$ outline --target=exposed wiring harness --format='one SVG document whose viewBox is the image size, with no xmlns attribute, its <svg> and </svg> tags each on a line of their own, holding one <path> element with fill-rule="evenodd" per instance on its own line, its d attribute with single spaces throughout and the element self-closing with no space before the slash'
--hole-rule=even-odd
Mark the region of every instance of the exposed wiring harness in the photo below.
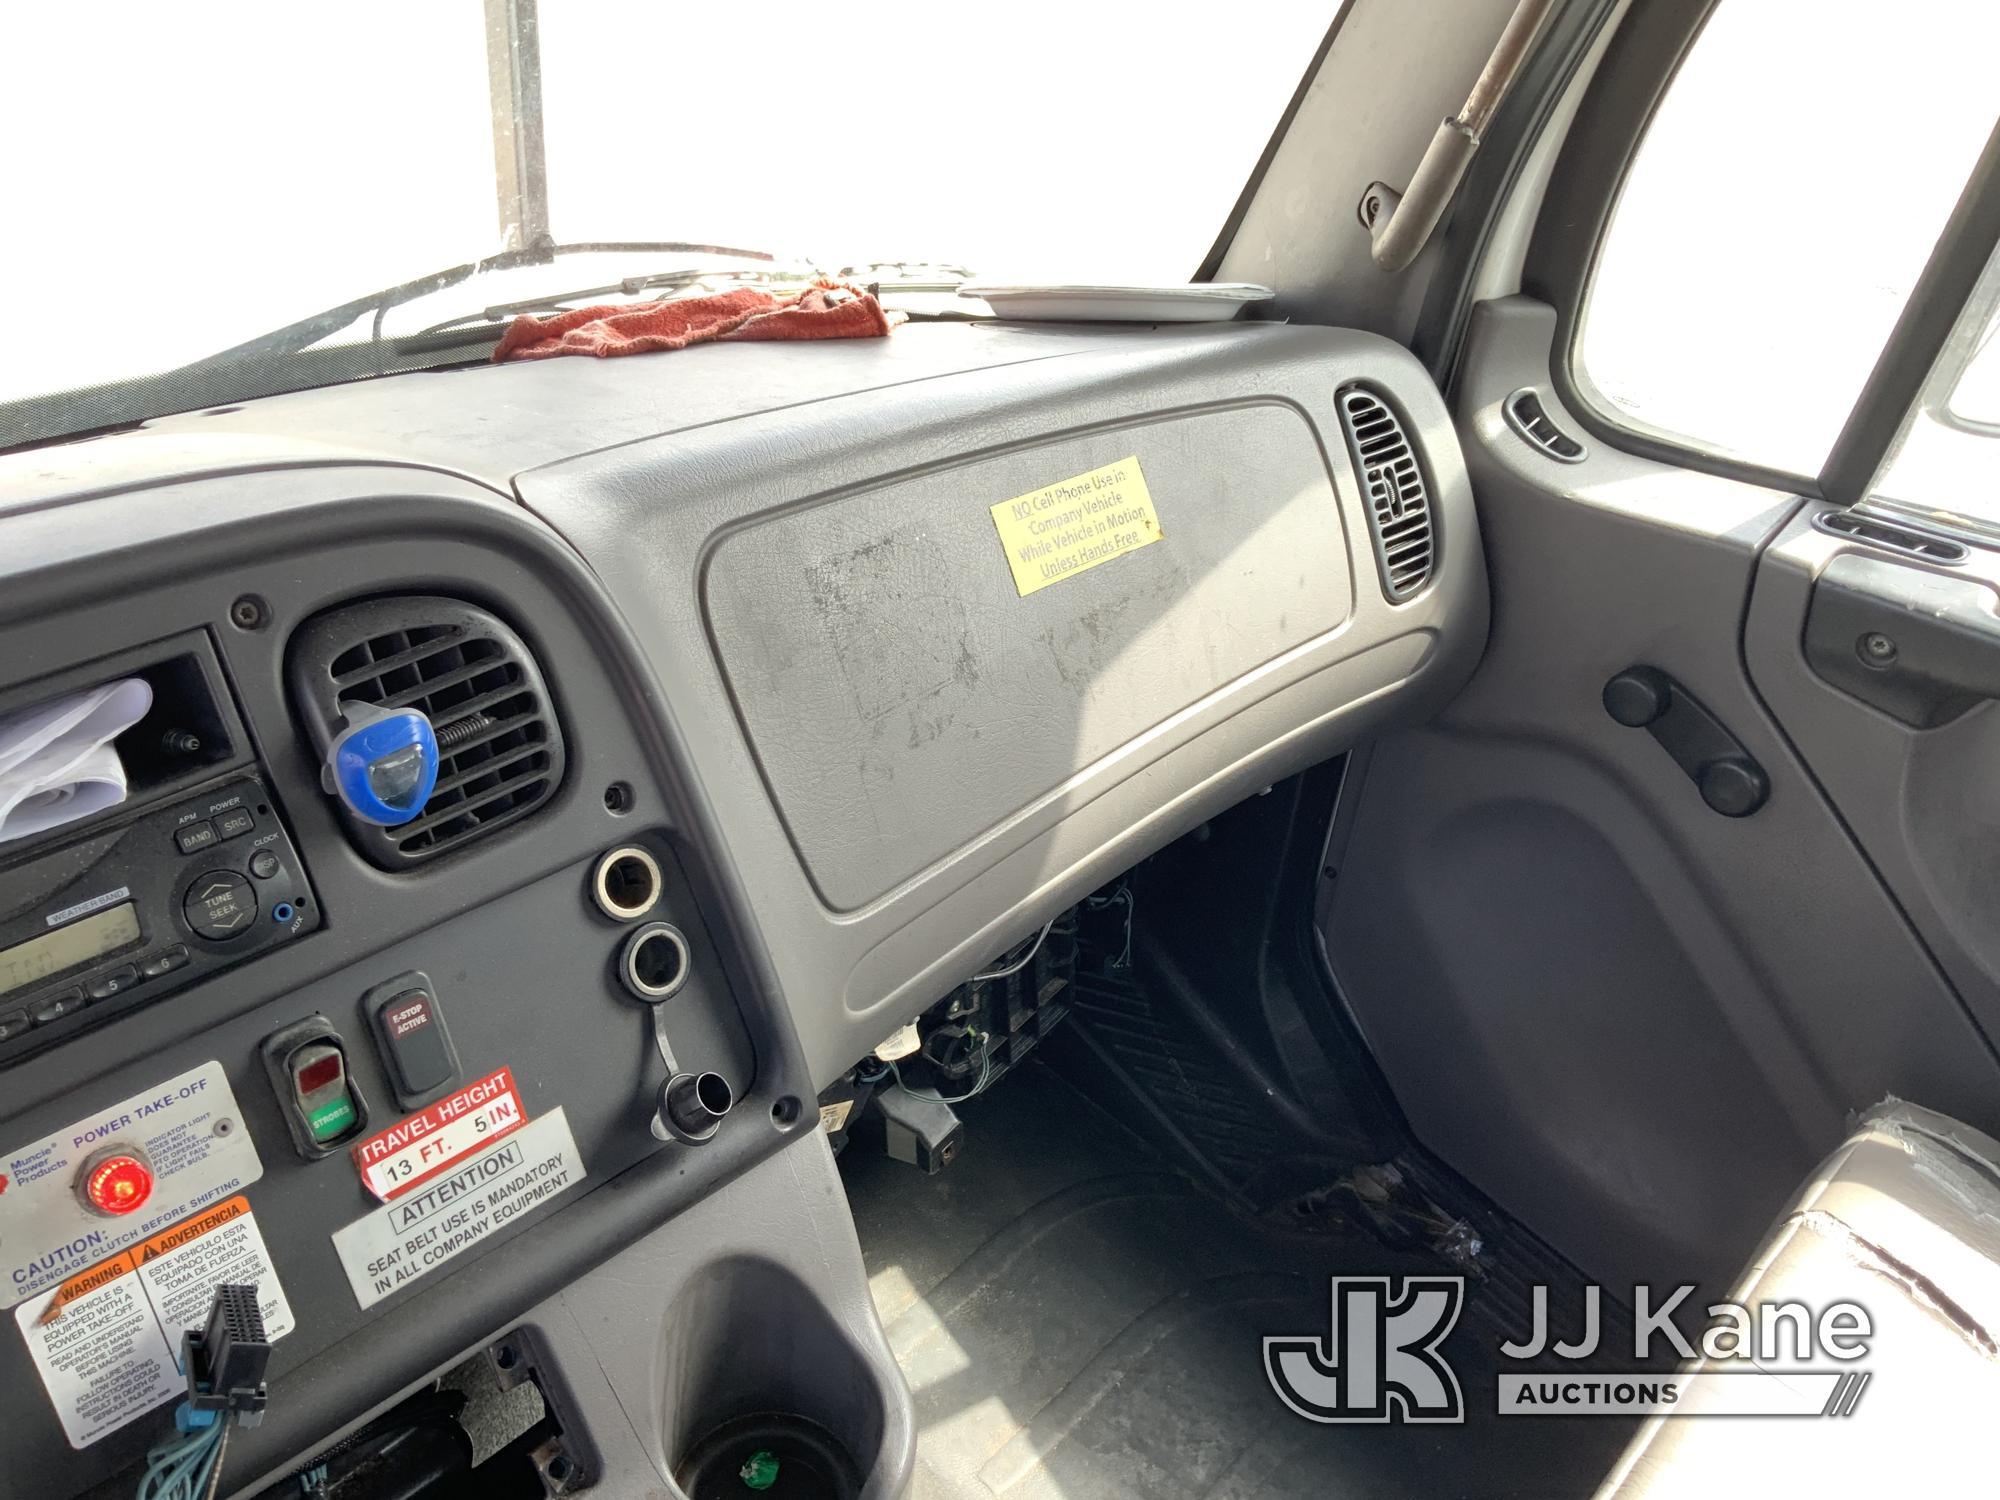
<svg viewBox="0 0 2000 1500">
<path fill-rule="evenodd" d="M 191 1410 L 184 1402 L 175 1413 L 176 1434 L 149 1449 L 146 1469 L 137 1488 L 137 1500 L 212 1500 L 218 1486 L 230 1425 L 219 1412 Z"/>
<path fill-rule="evenodd" d="M 991 970 L 973 975 L 969 983 L 976 983 L 1008 977 L 1024 968 L 1036 956 L 1054 923 L 1055 919 L 1051 918 L 1036 935 L 1023 954 L 1010 961 L 1003 961 L 1001 965 Z"/>
<path fill-rule="evenodd" d="M 271 1349 L 254 1284 L 225 1283 L 213 1288 L 207 1320 L 200 1330 L 189 1328 L 182 1335 L 180 1364 L 188 1395 L 174 1412 L 174 1434 L 151 1448 L 136 1492 L 137 1500 L 214 1500 L 231 1427 L 260 1423 L 269 1397 L 264 1378 Z"/>
<path fill-rule="evenodd" d="M 1089 896 L 1083 904 L 1088 910 L 1097 911 L 1120 906 L 1124 907 L 1124 945 L 1119 955 L 1109 961 L 1109 967 L 1114 970 L 1130 969 L 1135 907 L 1135 900 L 1129 884 L 1122 880 L 1110 894 Z"/>
<path fill-rule="evenodd" d="M 992 1083 L 995 1042 L 992 1032 L 967 1023 L 964 1034 L 976 1042 L 978 1048 L 976 1077 L 970 1088 L 961 1093 L 948 1095 L 938 1091 L 916 1087 L 903 1078 L 897 1060 L 881 1059 L 898 1086 L 914 1098 L 947 1105 L 963 1103 L 977 1097 Z M 991 968 L 974 974 L 966 983 L 972 985 L 1008 978 L 1024 970 L 1037 956 L 1061 914 L 1048 920 L 1019 951 L 1000 960 Z M 957 1063 L 943 1063 L 928 1054 L 928 1044 L 940 1033 L 934 1032 L 926 1040 L 922 1061 L 957 1072 Z"/>
<path fill-rule="evenodd" d="M 889 1071 L 901 1088 L 913 1097 L 935 1103 L 954 1104 L 968 1101 L 983 1092 L 991 1080 L 992 1038 L 990 1034 L 981 1032 L 980 1037 L 980 1064 L 978 1077 L 971 1089 L 962 1094 L 948 1096 L 934 1091 L 917 1088 L 904 1081 L 896 1063 L 888 1063 Z"/>
</svg>

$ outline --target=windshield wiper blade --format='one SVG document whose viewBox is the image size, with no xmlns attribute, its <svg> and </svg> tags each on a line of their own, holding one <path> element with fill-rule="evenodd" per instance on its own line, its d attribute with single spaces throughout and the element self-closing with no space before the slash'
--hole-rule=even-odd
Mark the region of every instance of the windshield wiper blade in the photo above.
<svg viewBox="0 0 2000 1500">
<path fill-rule="evenodd" d="M 233 370 L 286 359 L 309 348 L 365 316 L 373 314 L 373 342 L 380 343 L 383 317 L 396 307 L 449 288 L 483 274 L 552 263 L 560 256 L 590 253 L 631 254 L 688 254 L 776 263 L 778 257 L 766 251 L 675 241 L 618 241 L 555 243 L 543 242 L 427 274 L 342 303 L 172 371 L 175 378 L 186 378 L 227 368 Z"/>
</svg>

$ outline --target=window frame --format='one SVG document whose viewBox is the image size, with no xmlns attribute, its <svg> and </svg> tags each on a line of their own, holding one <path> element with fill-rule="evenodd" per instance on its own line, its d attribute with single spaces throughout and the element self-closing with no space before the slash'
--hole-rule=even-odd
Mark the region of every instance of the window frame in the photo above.
<svg viewBox="0 0 2000 1500">
<path fill-rule="evenodd" d="M 1667 92 L 1720 0 L 1648 0 L 1631 8 L 1611 40 L 1561 149 L 1524 261 L 1522 290 L 1554 307 L 1558 322 L 1550 359 L 1551 381 L 1567 409 L 1592 436 L 1611 446 L 1655 461 L 1852 507 L 1861 502 L 1968 298 L 2000 231 L 2000 123 L 1989 140 L 1819 473 L 1807 475 L 1701 447 L 1691 437 L 1645 426 L 1598 394 L 1576 361 L 1582 321 L 1594 274 L 1632 164 Z"/>
<path fill-rule="evenodd" d="M 1900 446 L 1906 424 L 1914 419 L 1928 397 L 1933 379 L 2000 246 L 2000 118 L 1995 123 L 1938 241 L 1820 473 L 1822 496 L 1849 508 L 1867 508 L 1875 483 Z M 1967 537 L 1991 546 L 1992 538 L 1976 535 L 1968 522 Z"/>
<path fill-rule="evenodd" d="M 1685 436 L 1647 427 L 1612 407 L 1579 372 L 1576 357 L 1585 306 L 1611 223 L 1639 148 L 1681 66 L 1721 0 L 1650 0 L 1633 6 L 1612 38 L 1563 144 L 1523 262 L 1523 291 L 1553 306 L 1558 318 L 1550 359 L 1551 379 L 1565 407 L 1597 440 L 1648 459 L 1812 497 L 1820 495 L 1817 478 L 1696 446 Z"/>
</svg>

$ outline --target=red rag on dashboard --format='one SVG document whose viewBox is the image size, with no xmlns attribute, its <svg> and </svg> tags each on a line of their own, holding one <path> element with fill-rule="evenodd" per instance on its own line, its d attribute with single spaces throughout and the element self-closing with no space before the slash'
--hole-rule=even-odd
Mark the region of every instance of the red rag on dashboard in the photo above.
<svg viewBox="0 0 2000 1500">
<path fill-rule="evenodd" d="M 798 293 L 780 296 L 752 287 L 708 296 L 634 304 L 597 305 L 544 317 L 521 315 L 508 327 L 492 355 L 493 362 L 576 354 L 604 357 L 677 349 L 715 340 L 818 339 L 886 336 L 902 315 L 887 315 L 873 295 L 842 283 L 819 281 Z"/>
</svg>

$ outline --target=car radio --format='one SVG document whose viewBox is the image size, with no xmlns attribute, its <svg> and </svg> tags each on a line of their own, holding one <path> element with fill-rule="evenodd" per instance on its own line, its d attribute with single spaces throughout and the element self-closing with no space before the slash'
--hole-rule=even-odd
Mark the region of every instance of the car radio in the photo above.
<svg viewBox="0 0 2000 1500">
<path fill-rule="evenodd" d="M 0 1067 L 96 1023 L 97 1019 L 141 1006 L 320 926 L 321 915 L 303 864 L 260 778 L 237 773 L 145 808 L 123 822 L 92 824 L 69 841 L 37 843 L 12 862 L 0 851 Z"/>
</svg>

